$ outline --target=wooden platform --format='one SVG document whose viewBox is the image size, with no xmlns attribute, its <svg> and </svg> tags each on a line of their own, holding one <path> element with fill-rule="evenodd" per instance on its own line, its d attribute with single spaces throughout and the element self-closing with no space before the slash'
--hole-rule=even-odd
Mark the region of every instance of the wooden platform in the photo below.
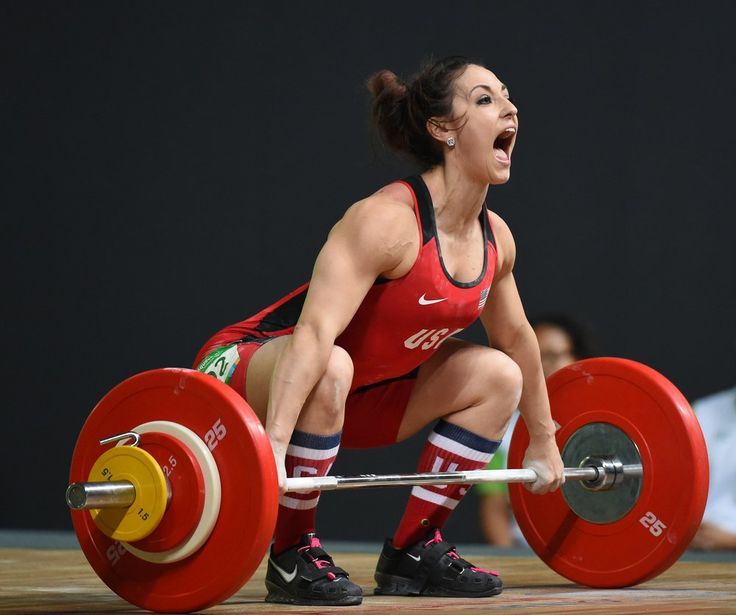
<svg viewBox="0 0 736 615">
<path fill-rule="evenodd" d="M 595 590 L 573 585 L 549 569 L 535 557 L 473 556 L 474 564 L 500 570 L 505 586 L 503 594 L 494 598 L 473 600 L 408 598 L 394 599 L 371 595 L 372 577 L 377 555 L 362 553 L 338 553 L 334 555 L 338 564 L 351 571 L 351 578 L 363 586 L 367 594 L 361 606 L 335 608 L 277 607 L 263 602 L 265 569 L 263 565 L 247 585 L 226 603 L 210 609 L 206 613 L 341 613 L 378 613 L 397 611 L 413 614 L 457 612 L 470 613 L 592 613 L 597 614 L 646 613 L 736 613 L 736 562 L 680 562 L 654 580 L 637 587 L 617 590 Z M 0 549 L 0 613 L 142 613 L 115 595 L 95 576 L 80 550 Z"/>
</svg>

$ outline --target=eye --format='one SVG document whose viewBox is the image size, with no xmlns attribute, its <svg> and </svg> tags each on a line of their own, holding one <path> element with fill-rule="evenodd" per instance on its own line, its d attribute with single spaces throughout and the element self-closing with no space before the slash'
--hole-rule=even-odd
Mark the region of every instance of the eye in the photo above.
<svg viewBox="0 0 736 615">
<path fill-rule="evenodd" d="M 483 95 L 478 99 L 477 104 L 481 105 L 485 105 L 493 103 L 491 97 L 487 95 Z"/>
</svg>

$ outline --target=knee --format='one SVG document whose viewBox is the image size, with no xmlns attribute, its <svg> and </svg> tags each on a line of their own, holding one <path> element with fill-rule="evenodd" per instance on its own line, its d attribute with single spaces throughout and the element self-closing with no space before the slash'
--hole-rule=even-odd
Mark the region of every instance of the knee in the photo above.
<svg viewBox="0 0 736 615">
<path fill-rule="evenodd" d="M 499 406 L 508 410 L 508 418 L 510 418 L 513 412 L 518 406 L 521 397 L 523 385 L 523 378 L 521 370 L 516 362 L 507 355 L 499 351 L 495 351 L 489 361 L 490 364 L 486 366 L 486 377 L 491 386 L 488 395 L 500 402 Z"/>
<path fill-rule="evenodd" d="M 341 423 L 346 399 L 352 383 L 353 375 L 353 362 L 346 350 L 338 346 L 333 346 L 325 371 L 314 388 L 309 399 L 310 405 L 317 408 L 328 417 Z"/>
<path fill-rule="evenodd" d="M 348 352 L 341 347 L 337 346 L 333 346 L 327 365 L 325 372 L 320 382 L 325 383 L 344 400 L 351 386 L 354 372 L 353 362 Z"/>
</svg>

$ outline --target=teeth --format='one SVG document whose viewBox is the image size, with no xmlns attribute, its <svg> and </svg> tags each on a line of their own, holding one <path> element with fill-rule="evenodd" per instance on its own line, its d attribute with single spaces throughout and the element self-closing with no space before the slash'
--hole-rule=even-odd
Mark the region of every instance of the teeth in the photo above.
<svg viewBox="0 0 736 615">
<path fill-rule="evenodd" d="M 516 128 L 512 127 L 508 127 L 510 128 L 505 129 L 502 134 L 506 139 L 516 133 Z"/>
</svg>

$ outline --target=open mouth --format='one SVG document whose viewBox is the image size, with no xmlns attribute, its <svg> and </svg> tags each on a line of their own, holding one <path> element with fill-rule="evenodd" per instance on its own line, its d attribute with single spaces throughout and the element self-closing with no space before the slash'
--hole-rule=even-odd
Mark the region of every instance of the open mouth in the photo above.
<svg viewBox="0 0 736 615">
<path fill-rule="evenodd" d="M 498 161 L 506 164 L 510 164 L 510 155 L 516 132 L 516 127 L 507 127 L 495 140 L 493 146 L 494 155 Z"/>
</svg>

